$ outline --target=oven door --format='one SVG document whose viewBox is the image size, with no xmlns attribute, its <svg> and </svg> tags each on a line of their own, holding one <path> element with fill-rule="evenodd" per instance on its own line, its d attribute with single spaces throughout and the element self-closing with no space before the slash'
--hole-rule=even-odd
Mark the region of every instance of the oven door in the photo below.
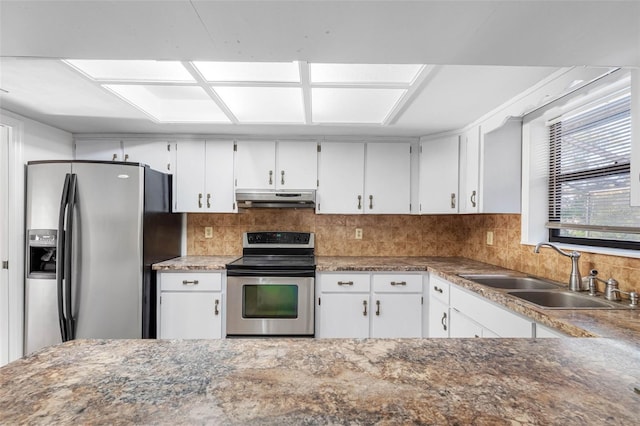
<svg viewBox="0 0 640 426">
<path fill-rule="evenodd" d="M 314 277 L 288 277 L 227 276 L 227 319 L 226 324 L 227 336 L 314 336 Z"/>
</svg>

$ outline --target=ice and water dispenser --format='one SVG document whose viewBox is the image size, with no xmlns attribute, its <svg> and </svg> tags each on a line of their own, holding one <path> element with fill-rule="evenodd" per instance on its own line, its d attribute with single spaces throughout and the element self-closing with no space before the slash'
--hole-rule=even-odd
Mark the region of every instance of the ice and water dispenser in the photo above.
<svg viewBox="0 0 640 426">
<path fill-rule="evenodd" d="M 27 278 L 52 279 L 56 279 L 57 235 L 57 230 L 48 230 L 36 229 L 28 231 Z"/>
</svg>

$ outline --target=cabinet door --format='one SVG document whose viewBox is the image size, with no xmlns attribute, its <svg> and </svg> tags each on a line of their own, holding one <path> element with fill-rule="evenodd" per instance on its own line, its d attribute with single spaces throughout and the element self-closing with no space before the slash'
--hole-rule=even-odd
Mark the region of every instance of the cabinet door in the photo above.
<svg viewBox="0 0 640 426">
<path fill-rule="evenodd" d="M 340 293 L 336 294 L 328 293 L 321 293 L 320 300 L 318 308 L 320 312 L 319 327 L 317 331 L 318 337 L 325 338 L 365 338 L 369 337 L 369 319 L 370 311 L 368 293 Z"/>
<path fill-rule="evenodd" d="M 237 144 L 235 175 L 236 173 L 236 188 L 251 189 L 274 189 L 276 185 L 275 150 L 275 141 L 238 141 Z"/>
<path fill-rule="evenodd" d="M 371 337 L 378 338 L 416 338 L 422 336 L 422 298 L 421 294 L 374 293 L 372 301 L 373 304 L 371 308 L 372 322 Z"/>
<path fill-rule="evenodd" d="M 631 73 L 631 105 L 635 105 L 631 109 L 631 123 L 632 127 L 631 134 L 631 184 L 630 202 L 631 206 L 640 206 L 640 108 L 636 107 L 640 104 L 640 69 L 634 69 L 630 71 Z"/>
<path fill-rule="evenodd" d="M 439 300 L 434 298 L 430 298 L 429 303 L 429 338 L 442 338 L 449 337 L 449 306 Z"/>
<path fill-rule="evenodd" d="M 124 161 L 123 155 L 122 144 L 120 140 L 78 140 L 75 144 L 75 159 L 80 160 L 113 161 Z"/>
<path fill-rule="evenodd" d="M 235 205 L 234 182 L 234 173 L 233 166 L 234 152 L 233 141 L 207 141 L 205 148 L 205 196 L 204 203 L 207 212 L 232 212 L 236 211 Z"/>
<path fill-rule="evenodd" d="M 160 171 L 164 173 L 172 173 L 171 166 L 171 154 L 169 142 L 163 141 L 137 141 L 123 140 L 124 161 L 137 162 L 149 165 L 152 169 Z"/>
<path fill-rule="evenodd" d="M 317 195 L 316 213 L 327 213 L 348 214 L 363 213 L 365 204 L 363 197 L 364 175 L 364 143 L 346 143 L 332 142 L 322 144 L 319 156 L 319 166 L 318 170 L 319 180 Z"/>
<path fill-rule="evenodd" d="M 317 188 L 317 142 L 279 141 L 277 147 L 277 162 L 276 187 L 279 189 L 290 189 L 297 190 Z"/>
<path fill-rule="evenodd" d="M 203 141 L 181 141 L 177 143 L 176 152 L 176 167 L 174 179 L 174 198 L 175 206 L 174 211 L 179 212 L 205 212 L 205 145 Z"/>
<path fill-rule="evenodd" d="M 411 174 L 410 170 L 411 156 L 409 143 L 369 143 L 366 148 L 365 187 L 365 213 L 376 214 L 410 214 Z"/>
<path fill-rule="evenodd" d="M 479 210 L 479 180 L 480 146 L 479 127 L 475 127 L 462 136 L 460 151 L 460 179 L 461 187 L 460 192 L 461 196 L 460 205 L 460 213 L 477 213 Z"/>
<path fill-rule="evenodd" d="M 422 142 L 420 156 L 420 177 L 419 181 L 420 203 L 420 214 L 449 214 L 458 212 L 459 146 L 459 137 L 455 135 Z"/>
<path fill-rule="evenodd" d="M 222 337 L 222 315 L 221 308 L 222 304 L 221 293 L 185 292 L 163 292 L 161 296 L 160 311 L 160 338 L 167 339 L 218 339 Z"/>
<path fill-rule="evenodd" d="M 478 324 L 464 315 L 454 308 L 450 308 L 450 337 L 455 338 L 466 338 L 473 337 L 478 338 L 483 336 L 483 328 Z"/>
</svg>

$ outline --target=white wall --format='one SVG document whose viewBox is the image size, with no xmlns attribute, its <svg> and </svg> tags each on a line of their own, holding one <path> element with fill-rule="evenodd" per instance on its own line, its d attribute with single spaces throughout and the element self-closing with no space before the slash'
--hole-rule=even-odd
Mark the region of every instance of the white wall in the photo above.
<svg viewBox="0 0 640 426">
<path fill-rule="evenodd" d="M 25 166 L 28 161 L 38 160 L 73 159 L 73 139 L 72 134 L 16 114 L 0 109 L 0 123 L 10 128 L 8 163 L 0 166 L 9 168 L 9 192 L 7 201 L 9 206 L 9 301 L 9 360 L 17 359 L 22 356 L 24 292 L 24 220 Z"/>
</svg>

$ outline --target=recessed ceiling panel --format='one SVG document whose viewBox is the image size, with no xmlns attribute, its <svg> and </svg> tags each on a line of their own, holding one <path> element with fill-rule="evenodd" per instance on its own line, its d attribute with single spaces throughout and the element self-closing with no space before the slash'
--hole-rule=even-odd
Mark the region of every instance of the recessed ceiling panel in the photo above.
<svg viewBox="0 0 640 426">
<path fill-rule="evenodd" d="M 228 82 L 300 82 L 300 76 L 298 62 L 218 62 L 194 61 L 192 63 L 200 72 L 207 81 Z"/>
<path fill-rule="evenodd" d="M 411 84 L 423 67 L 423 65 L 402 64 L 325 64 L 314 63 L 309 64 L 310 70 L 310 83 L 366 84 L 388 84 L 390 83 Z"/>
<path fill-rule="evenodd" d="M 246 87 L 214 86 L 213 88 L 240 123 L 303 123 L 305 119 L 302 89 L 293 87 Z"/>
<path fill-rule="evenodd" d="M 317 123 L 364 123 L 381 124 L 407 90 L 401 89 L 335 88 L 312 88 L 312 122 Z"/>
<path fill-rule="evenodd" d="M 209 122 L 213 123 L 230 122 L 229 118 L 207 94 L 202 88 L 198 87 L 147 85 L 112 85 L 104 86 L 132 104 L 136 106 L 160 122 Z"/>
<path fill-rule="evenodd" d="M 65 62 L 96 80 L 135 81 L 155 81 L 178 82 L 195 82 L 192 76 L 179 61 L 132 60 L 66 60 Z"/>
</svg>

